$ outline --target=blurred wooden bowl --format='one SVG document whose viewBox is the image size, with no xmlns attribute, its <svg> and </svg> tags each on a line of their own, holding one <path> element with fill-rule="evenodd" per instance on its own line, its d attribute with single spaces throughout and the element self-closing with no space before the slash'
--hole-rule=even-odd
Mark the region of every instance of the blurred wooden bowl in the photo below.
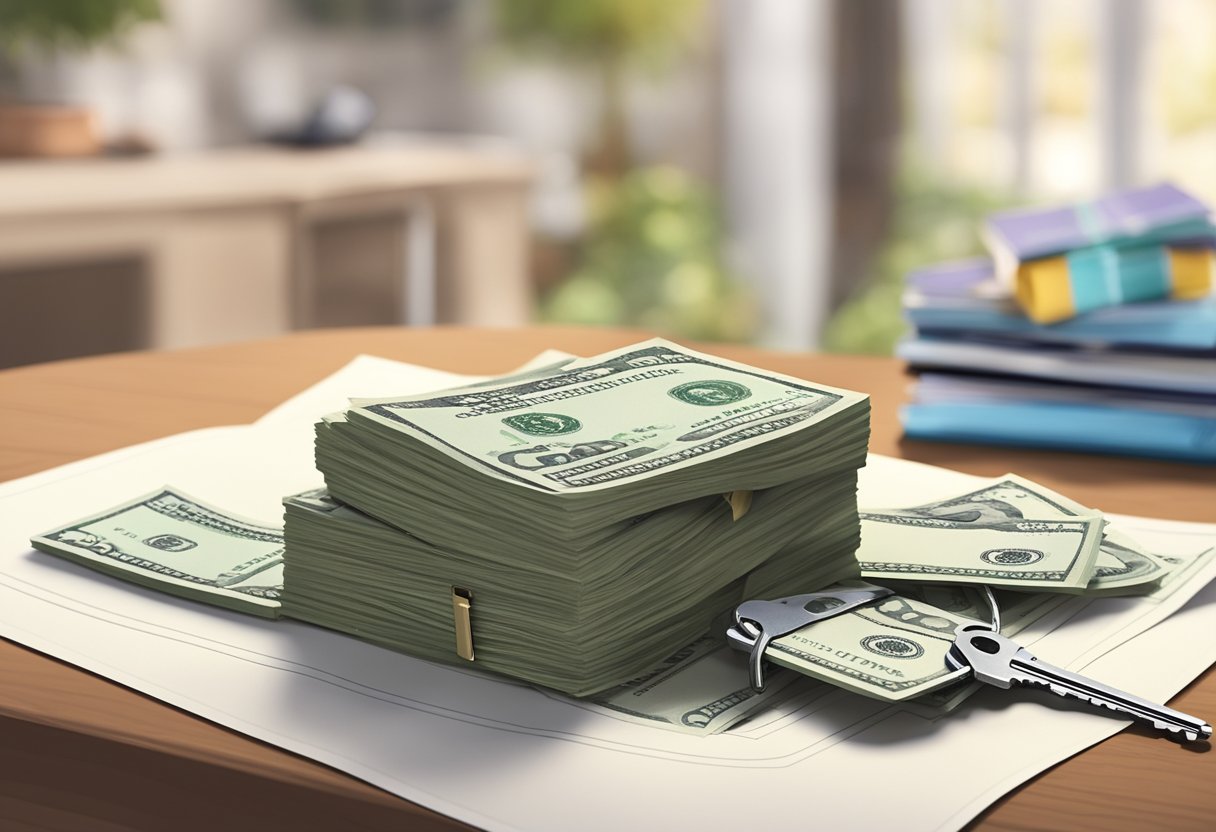
<svg viewBox="0 0 1216 832">
<path fill-rule="evenodd" d="M 93 113 L 88 107 L 54 104 L 16 103 L 0 103 L 0 157 L 75 157 L 96 155 L 101 147 Z"/>
</svg>

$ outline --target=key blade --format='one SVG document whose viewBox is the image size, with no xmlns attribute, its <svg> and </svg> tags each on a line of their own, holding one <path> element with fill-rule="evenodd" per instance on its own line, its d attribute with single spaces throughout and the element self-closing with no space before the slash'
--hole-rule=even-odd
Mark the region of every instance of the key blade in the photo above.
<svg viewBox="0 0 1216 832">
<path fill-rule="evenodd" d="M 953 669 L 969 666 L 976 680 L 1007 690 L 1015 684 L 1045 688 L 1059 696 L 1075 699 L 1119 713 L 1131 719 L 1147 723 L 1176 738 L 1191 742 L 1209 739 L 1212 734 L 1212 727 L 1205 721 L 1127 693 L 1089 678 L 1044 662 L 1013 641 L 980 625 L 964 625 L 957 630 L 955 641 L 948 652 L 946 663 Z"/>
<path fill-rule="evenodd" d="M 1091 678 L 1062 669 L 1039 659 L 1022 647 L 1010 661 L 1011 679 L 1013 683 L 1043 687 L 1062 697 L 1078 699 L 1149 724 L 1155 728 L 1190 742 L 1209 739 L 1212 734 L 1212 727 L 1203 720 L 1106 685 Z"/>
</svg>

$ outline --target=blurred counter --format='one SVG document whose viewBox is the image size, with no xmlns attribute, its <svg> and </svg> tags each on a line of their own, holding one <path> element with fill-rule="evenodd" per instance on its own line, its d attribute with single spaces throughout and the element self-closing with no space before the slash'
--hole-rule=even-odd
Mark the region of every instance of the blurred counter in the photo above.
<svg viewBox="0 0 1216 832">
<path fill-rule="evenodd" d="M 17 327 L 0 346 L 0 366 L 64 357 L 63 341 L 108 321 L 136 330 L 121 344 L 131 347 L 184 347 L 271 336 L 307 326 L 366 323 L 514 325 L 528 321 L 532 306 L 527 262 L 527 201 L 531 170 L 522 156 L 496 149 L 430 144 L 366 144 L 319 151 L 247 146 L 185 155 L 55 161 L 0 162 L 0 306 Z M 107 315 L 106 264 L 132 262 L 141 275 L 122 301 L 119 282 L 114 281 L 114 309 Z M 56 268 L 101 266 L 96 280 L 58 285 Z M 369 296 L 359 270 L 389 274 L 388 289 Z M 38 341 L 60 346 L 39 355 Z M 91 352 L 86 340 L 68 355 Z"/>
</svg>

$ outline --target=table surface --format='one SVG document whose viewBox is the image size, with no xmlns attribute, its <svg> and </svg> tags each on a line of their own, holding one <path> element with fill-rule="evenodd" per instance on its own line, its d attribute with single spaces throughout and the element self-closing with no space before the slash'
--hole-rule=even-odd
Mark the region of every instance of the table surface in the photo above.
<svg viewBox="0 0 1216 832">
<path fill-rule="evenodd" d="M 0 639 L 0 824 L 9 829 L 213 828 L 239 821 L 240 828 L 460 828 L 458 824 L 322 765 L 258 742 L 51 658 Z M 648 337 L 637 331 L 534 327 L 512 330 L 445 328 L 410 330 L 390 328 L 313 331 L 261 342 L 168 352 L 133 353 L 60 362 L 0 372 L 0 482 L 117 448 L 196 428 L 250 422 L 279 402 L 338 369 L 357 354 L 367 353 L 458 372 L 494 373 L 515 367 L 547 347 L 589 355 Z M 702 349 L 782 372 L 870 393 L 873 405 L 871 450 L 986 476 L 1014 471 L 1101 510 L 1183 520 L 1216 521 L 1216 471 L 1209 467 L 1061 453 L 917 442 L 902 439 L 896 413 L 909 381 L 899 361 L 885 358 L 778 353 L 743 347 L 711 346 Z M 1134 727 L 1049 770 L 994 804 L 974 824 L 981 829 L 1210 829 L 1216 813 L 1216 757 L 1207 745 L 1189 750 Z M 1211 717 L 1216 713 L 1216 673 L 1211 669 L 1170 703 L 1179 710 Z"/>
<path fill-rule="evenodd" d="M 498 184 L 521 185 L 533 176 L 532 164 L 520 154 L 499 146 L 385 139 L 375 142 L 307 150 L 259 145 L 145 156 L 47 160 L 27 159 L 0 161 L 0 221 L 50 215 L 74 215 L 128 211 L 153 211 L 274 202 L 291 204 L 408 189 Z"/>
</svg>

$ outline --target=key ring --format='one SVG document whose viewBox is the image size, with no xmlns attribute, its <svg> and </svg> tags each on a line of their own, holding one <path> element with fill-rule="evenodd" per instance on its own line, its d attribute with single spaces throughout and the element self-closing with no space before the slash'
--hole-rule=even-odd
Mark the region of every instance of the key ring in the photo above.
<svg viewBox="0 0 1216 832">
<path fill-rule="evenodd" d="M 989 585 L 983 585 L 984 593 L 990 609 L 990 629 L 999 634 L 1001 630 L 1001 619 L 1000 610 L 993 591 Z"/>
</svg>

